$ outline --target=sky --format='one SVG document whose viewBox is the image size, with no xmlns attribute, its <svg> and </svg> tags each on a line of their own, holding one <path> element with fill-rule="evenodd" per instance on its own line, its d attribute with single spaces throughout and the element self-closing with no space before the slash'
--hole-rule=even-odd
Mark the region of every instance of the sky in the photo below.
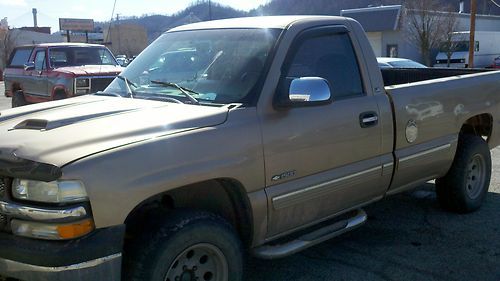
<svg viewBox="0 0 500 281">
<path fill-rule="evenodd" d="M 97 21 L 105 21 L 110 19 L 113 7 L 114 0 L 0 0 L 0 20 L 7 16 L 9 26 L 14 27 L 33 26 L 32 8 L 37 8 L 38 12 L 38 26 L 52 26 L 52 32 L 59 30 L 58 25 L 58 18 L 91 18 Z M 195 0 L 145 0 L 139 1 L 135 0 L 116 0 L 115 17 L 117 13 L 123 16 L 140 16 L 146 14 L 159 14 L 170 15 L 182 10 L 190 5 Z M 232 7 L 236 9 L 247 11 L 266 3 L 270 0 L 212 0 L 212 2 Z"/>
</svg>

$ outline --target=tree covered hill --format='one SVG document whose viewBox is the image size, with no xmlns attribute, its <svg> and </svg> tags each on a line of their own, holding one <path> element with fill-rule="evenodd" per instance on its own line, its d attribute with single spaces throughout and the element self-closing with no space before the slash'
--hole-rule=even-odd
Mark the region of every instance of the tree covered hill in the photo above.
<svg viewBox="0 0 500 281">
<path fill-rule="evenodd" d="M 402 4 L 405 0 L 273 0 L 248 12 L 237 10 L 230 7 L 221 5 L 212 1 L 210 18 L 208 1 L 198 0 L 185 9 L 175 14 L 168 15 L 168 11 L 158 11 L 158 15 L 145 15 L 138 17 L 132 17 L 121 19 L 119 23 L 131 23 L 141 25 L 145 27 L 148 33 L 149 40 L 152 41 L 162 33 L 170 28 L 187 23 L 212 19 L 219 19 L 248 16 L 269 15 L 295 15 L 299 14 L 320 15 L 339 15 L 342 9 L 363 8 L 363 7 L 398 4 Z M 500 15 L 500 9 L 488 0 L 478 0 L 478 13 Z M 458 12 L 459 6 L 458 0 L 439 0 L 443 2 L 443 8 L 447 5 L 452 5 Z M 466 0 L 466 13 L 469 9 L 468 4 L 470 1 Z M 406 0 L 409 1 L 419 1 L 417 0 Z"/>
</svg>

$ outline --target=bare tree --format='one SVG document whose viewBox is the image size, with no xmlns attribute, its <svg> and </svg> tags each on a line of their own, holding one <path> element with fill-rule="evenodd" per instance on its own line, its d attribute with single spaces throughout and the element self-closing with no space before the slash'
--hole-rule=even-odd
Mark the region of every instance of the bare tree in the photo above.
<svg viewBox="0 0 500 281">
<path fill-rule="evenodd" d="M 423 60 L 426 65 L 431 66 L 432 62 L 431 54 L 433 50 L 439 47 L 446 39 L 446 37 L 456 29 L 457 21 L 456 14 L 452 13 L 453 8 L 451 6 L 443 8 L 443 2 L 439 0 L 421 0 L 417 1 L 413 0 L 407 0 L 405 3 L 404 27 L 406 31 L 408 40 L 409 40 L 417 45 L 420 51 Z"/>
<path fill-rule="evenodd" d="M 466 39 L 464 34 L 459 33 L 455 33 L 457 30 L 458 18 L 456 13 L 449 13 L 449 16 L 445 20 L 443 24 L 443 40 L 440 46 L 440 51 L 446 53 L 447 59 L 447 67 L 450 67 L 451 62 L 451 58 L 454 52 L 455 52 L 461 47 L 463 43 Z"/>
<path fill-rule="evenodd" d="M 18 32 L 15 32 L 11 29 L 8 29 L 0 31 L 0 68 L 4 69 L 10 56 L 11 52 L 12 52 L 16 45 L 16 41 L 19 34 Z"/>
</svg>

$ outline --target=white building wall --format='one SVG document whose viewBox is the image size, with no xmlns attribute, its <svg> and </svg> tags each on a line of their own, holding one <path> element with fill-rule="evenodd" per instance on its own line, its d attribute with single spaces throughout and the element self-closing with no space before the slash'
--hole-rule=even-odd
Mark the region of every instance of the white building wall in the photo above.
<svg viewBox="0 0 500 281">
<path fill-rule="evenodd" d="M 9 31 L 13 33 L 11 38 L 14 38 L 15 44 L 16 46 L 23 45 L 33 44 L 46 43 L 53 43 L 62 42 L 61 36 L 42 33 L 24 30 L 16 29 Z"/>
<path fill-rule="evenodd" d="M 377 57 L 383 56 L 382 39 L 382 32 L 367 32 L 366 34 L 374 52 Z"/>
</svg>

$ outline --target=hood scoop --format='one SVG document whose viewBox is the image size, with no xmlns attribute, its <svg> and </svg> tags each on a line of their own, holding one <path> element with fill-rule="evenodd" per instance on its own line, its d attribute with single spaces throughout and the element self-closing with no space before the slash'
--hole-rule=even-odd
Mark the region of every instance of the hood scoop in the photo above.
<svg viewBox="0 0 500 281">
<path fill-rule="evenodd" d="M 103 112 L 78 116 L 52 120 L 38 119 L 28 119 L 21 122 L 15 126 L 8 131 L 26 129 L 31 130 L 49 130 L 58 128 L 98 118 L 107 116 L 133 111 L 137 109 L 133 109 L 131 110 L 118 110 L 107 112 Z"/>
<path fill-rule="evenodd" d="M 48 122 L 47 120 L 39 119 L 29 119 L 24 121 L 23 121 L 15 126 L 15 127 L 10 130 L 14 130 L 21 129 L 38 130 L 43 130 L 47 128 Z"/>
</svg>

